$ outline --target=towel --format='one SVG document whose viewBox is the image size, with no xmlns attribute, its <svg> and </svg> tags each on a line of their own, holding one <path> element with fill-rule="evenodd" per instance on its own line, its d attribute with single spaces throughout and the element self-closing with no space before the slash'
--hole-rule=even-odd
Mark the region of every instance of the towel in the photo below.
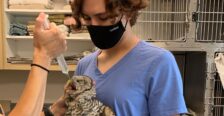
<svg viewBox="0 0 224 116">
<path fill-rule="evenodd" d="M 63 8 L 63 10 L 71 10 L 71 6 L 69 5 L 65 5 Z"/>
<path fill-rule="evenodd" d="M 23 24 L 15 23 L 11 24 L 10 23 L 10 27 L 9 34 L 12 35 L 24 36 L 28 35 L 28 33 L 27 26 Z"/>
<path fill-rule="evenodd" d="M 217 70 L 219 74 L 220 79 L 223 87 L 224 89 L 224 53 L 218 53 L 217 57 L 215 57 L 215 62 Z"/>
<path fill-rule="evenodd" d="M 16 7 L 19 9 L 45 9 L 43 8 L 49 9 L 53 9 L 54 7 L 54 2 L 51 0 L 9 0 L 9 8 L 12 9 L 16 9 Z M 18 6 L 21 5 L 23 6 Z M 34 6 L 33 8 L 31 7 Z"/>
<path fill-rule="evenodd" d="M 49 1 L 50 0 L 9 0 L 9 5 L 13 5 L 18 4 L 16 5 L 21 4 L 39 4 L 48 5 Z"/>
<path fill-rule="evenodd" d="M 57 27 L 60 31 L 66 35 L 68 35 L 69 29 L 66 25 L 60 24 L 62 25 L 58 25 Z"/>
<path fill-rule="evenodd" d="M 46 9 L 45 5 L 41 4 L 34 4 L 30 5 L 9 5 L 9 9 Z"/>
</svg>

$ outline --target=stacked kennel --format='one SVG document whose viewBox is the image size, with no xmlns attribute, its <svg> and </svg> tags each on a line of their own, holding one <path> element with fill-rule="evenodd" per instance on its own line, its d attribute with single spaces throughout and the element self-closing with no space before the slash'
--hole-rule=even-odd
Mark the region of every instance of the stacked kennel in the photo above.
<svg viewBox="0 0 224 116">
<path fill-rule="evenodd" d="M 198 0 L 198 6 L 197 11 L 195 15 L 195 20 L 197 23 L 196 39 L 197 41 L 206 42 L 224 42 L 224 1 L 222 0 Z"/>
<path fill-rule="evenodd" d="M 135 27 L 135 32 L 139 34 L 141 38 L 146 40 L 149 41 L 185 41 L 186 37 L 187 27 L 188 6 L 189 0 L 150 0 L 150 6 L 141 12 L 140 19 L 139 17 L 138 23 Z M 147 29 L 147 32 L 143 31 Z"/>
<path fill-rule="evenodd" d="M 220 78 L 218 74 L 215 66 L 214 59 L 218 53 L 224 53 L 224 0 L 150 0 L 148 7 L 142 11 L 138 21 L 134 28 L 134 32 L 141 38 L 152 43 L 157 45 L 168 49 L 173 52 L 176 59 L 183 78 L 184 86 L 184 94 L 187 106 L 192 114 L 198 116 L 224 116 L 224 91 L 220 81 Z"/>
</svg>

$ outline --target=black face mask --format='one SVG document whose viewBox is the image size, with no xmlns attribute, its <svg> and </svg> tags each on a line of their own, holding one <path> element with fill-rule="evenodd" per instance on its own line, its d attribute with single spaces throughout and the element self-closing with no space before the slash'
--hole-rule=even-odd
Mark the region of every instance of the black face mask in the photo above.
<svg viewBox="0 0 224 116">
<path fill-rule="evenodd" d="M 123 25 L 121 21 L 121 20 L 116 24 L 108 26 L 99 26 L 91 25 L 87 26 L 87 28 L 90 34 L 92 42 L 94 43 L 94 45 L 100 49 L 107 49 L 111 48 L 117 44 L 120 40 L 122 36 L 125 31 L 126 26 L 128 21 L 126 22 L 125 27 Z"/>
</svg>

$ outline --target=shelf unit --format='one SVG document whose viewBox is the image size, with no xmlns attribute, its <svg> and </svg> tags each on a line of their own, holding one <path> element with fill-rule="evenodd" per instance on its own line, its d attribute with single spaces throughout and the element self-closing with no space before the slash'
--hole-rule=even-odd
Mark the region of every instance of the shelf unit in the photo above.
<svg viewBox="0 0 224 116">
<path fill-rule="evenodd" d="M 6 9 L 5 12 L 8 13 L 15 15 L 21 15 L 19 14 L 30 15 L 37 15 L 41 12 L 44 12 L 48 14 L 56 14 L 54 13 L 59 14 L 71 14 L 71 11 L 69 10 L 37 10 L 33 9 L 35 10 L 27 9 Z"/>
<path fill-rule="evenodd" d="M 90 38 L 90 36 L 88 36 L 88 33 L 82 33 L 80 34 L 75 34 L 74 36 L 70 37 L 66 37 L 67 40 L 71 40 L 72 42 L 72 40 L 77 41 L 91 41 Z M 7 35 L 6 37 L 7 39 L 18 40 L 18 41 L 21 40 L 32 40 L 33 38 L 33 36 L 15 36 Z"/>
<path fill-rule="evenodd" d="M 23 9 L 8 9 L 8 0 L 3 0 L 2 6 L 3 5 L 1 13 L 3 13 L 2 18 L 3 20 L 2 27 L 4 27 L 3 34 L 3 54 L 1 59 L 3 59 L 2 68 L 8 70 L 30 70 L 30 68 L 29 64 L 12 64 L 7 62 L 7 58 L 11 57 L 15 57 L 17 56 L 27 58 L 32 58 L 33 46 L 33 36 L 19 36 L 9 35 L 10 24 L 15 23 L 27 24 L 28 21 L 35 21 L 35 19 L 41 11 L 47 14 L 71 14 L 71 10 L 61 10 L 63 6 L 64 4 L 65 6 L 65 0 L 54 0 L 55 4 L 53 9 Z M 88 50 L 88 51 L 93 50 L 94 46 L 90 40 L 90 37 L 88 33 L 81 33 L 77 34 L 73 34 L 72 36 L 66 38 L 67 40 L 68 49 L 64 54 L 64 56 L 69 56 Z M 51 70 L 60 70 L 60 68 L 56 65 L 52 65 L 50 69 Z M 74 71 L 76 66 L 74 63 L 73 65 L 69 65 L 69 69 L 70 71 Z"/>
<path fill-rule="evenodd" d="M 26 64 L 15 64 L 5 63 L 4 66 L 5 69 L 10 70 L 30 70 L 31 69 L 30 65 Z M 59 66 L 57 65 L 51 65 L 50 68 L 51 71 L 56 71 L 61 70 Z M 68 65 L 68 67 L 70 71 L 74 71 L 76 69 L 76 65 Z"/>
</svg>

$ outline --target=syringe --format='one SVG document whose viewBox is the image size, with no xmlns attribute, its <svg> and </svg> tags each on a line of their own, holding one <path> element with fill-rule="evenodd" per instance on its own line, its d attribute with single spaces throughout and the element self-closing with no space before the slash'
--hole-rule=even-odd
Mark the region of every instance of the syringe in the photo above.
<svg viewBox="0 0 224 116">
<path fill-rule="evenodd" d="M 59 65 L 61 69 L 63 74 L 65 74 L 70 80 L 71 78 L 69 74 L 68 66 L 64 58 L 63 54 L 60 55 L 56 58 Z M 49 29 L 49 20 L 48 19 L 49 15 L 45 15 L 45 19 L 44 23 L 43 27 L 44 25 L 44 29 Z"/>
<path fill-rule="evenodd" d="M 63 74 L 65 74 L 70 80 L 71 78 L 69 74 L 68 66 L 64 58 L 63 54 L 60 55 L 56 58 L 59 65 L 61 69 Z"/>
</svg>

